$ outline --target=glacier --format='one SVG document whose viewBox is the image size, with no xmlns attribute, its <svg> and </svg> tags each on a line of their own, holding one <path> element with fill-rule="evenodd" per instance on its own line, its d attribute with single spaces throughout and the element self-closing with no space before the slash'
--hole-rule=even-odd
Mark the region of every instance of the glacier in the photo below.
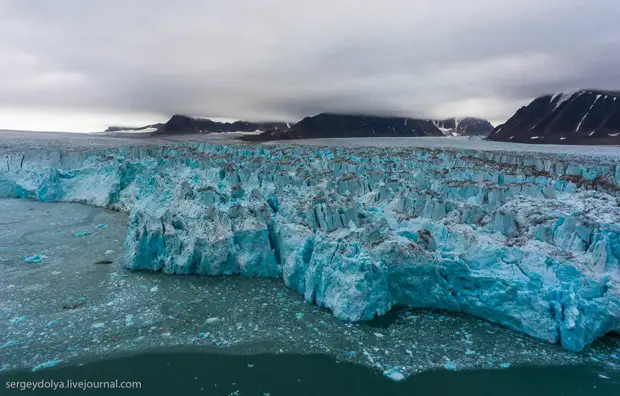
<svg viewBox="0 0 620 396">
<path fill-rule="evenodd" d="M 45 202 L 77 202 L 127 212 L 130 216 L 123 265 L 130 270 L 160 271 L 166 274 L 229 275 L 282 278 L 287 286 L 303 295 L 307 302 L 330 310 L 337 318 L 348 321 L 369 320 L 398 306 L 442 309 L 467 313 L 578 352 L 607 332 L 620 331 L 620 211 L 619 206 L 620 162 L 617 158 L 540 153 L 411 147 L 355 147 L 287 144 L 267 145 L 219 144 L 187 141 L 145 144 L 127 143 L 114 146 L 42 148 L 4 145 L 0 150 L 0 197 L 33 199 Z"/>
</svg>

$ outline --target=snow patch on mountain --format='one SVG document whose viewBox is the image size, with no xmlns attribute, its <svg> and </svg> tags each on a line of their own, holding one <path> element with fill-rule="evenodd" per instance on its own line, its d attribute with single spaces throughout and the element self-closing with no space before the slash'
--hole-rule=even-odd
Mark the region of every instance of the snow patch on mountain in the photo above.
<svg viewBox="0 0 620 396">
<path fill-rule="evenodd" d="M 123 129 L 111 131 L 99 132 L 98 134 L 110 135 L 117 134 L 134 134 L 151 133 L 155 132 L 159 129 L 152 127 L 148 127 L 150 128 L 130 129 Z"/>
</svg>

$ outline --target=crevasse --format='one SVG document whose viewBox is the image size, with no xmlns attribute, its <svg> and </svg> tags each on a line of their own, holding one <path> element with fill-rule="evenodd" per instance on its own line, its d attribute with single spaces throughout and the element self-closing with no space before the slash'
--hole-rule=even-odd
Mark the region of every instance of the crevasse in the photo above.
<svg viewBox="0 0 620 396">
<path fill-rule="evenodd" d="M 282 277 L 287 286 L 300 292 L 308 302 L 330 309 L 340 320 L 361 321 L 386 313 L 395 305 L 465 312 L 577 351 L 608 332 L 620 330 L 620 235 L 618 197 L 620 165 L 563 156 L 429 149 L 219 145 L 187 142 L 168 146 L 130 146 L 91 151 L 5 151 L 0 167 L 0 196 L 51 201 L 78 202 L 130 212 L 124 265 L 129 269 L 160 271 L 169 274 L 231 275 Z"/>
</svg>

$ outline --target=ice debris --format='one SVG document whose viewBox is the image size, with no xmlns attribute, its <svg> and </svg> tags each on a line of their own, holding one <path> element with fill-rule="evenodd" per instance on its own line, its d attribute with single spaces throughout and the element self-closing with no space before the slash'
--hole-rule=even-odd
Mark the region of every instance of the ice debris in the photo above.
<svg viewBox="0 0 620 396">
<path fill-rule="evenodd" d="M 63 362 L 60 360 L 50 360 L 52 361 L 47 361 L 43 363 L 36 365 L 32 370 L 32 372 L 38 371 L 43 369 L 47 369 L 55 366 Z"/>
<path fill-rule="evenodd" d="M 20 341 L 10 340 L 12 341 L 7 341 L 5 344 L 1 345 L 0 344 L 0 349 L 8 348 L 11 347 L 21 345 L 25 342 L 20 340 Z"/>
<path fill-rule="evenodd" d="M 89 236 L 90 234 L 90 232 L 77 232 L 73 234 L 75 235 L 73 236 L 78 237 Z"/>
<path fill-rule="evenodd" d="M 40 263 L 42 259 L 42 256 L 37 254 L 38 255 L 29 256 L 25 256 L 23 260 L 29 263 Z"/>
<path fill-rule="evenodd" d="M 86 297 L 80 297 L 76 299 L 71 299 L 62 304 L 62 308 L 65 309 L 71 310 L 76 309 L 84 305 L 88 302 L 88 298 Z"/>
<path fill-rule="evenodd" d="M 457 365 L 451 362 L 446 362 L 443 367 L 448 370 L 449 370 L 453 371 L 457 369 Z"/>
<path fill-rule="evenodd" d="M 384 371 L 383 375 L 393 380 L 398 382 L 404 380 L 406 377 L 401 367 L 397 366 L 394 367 Z"/>
</svg>

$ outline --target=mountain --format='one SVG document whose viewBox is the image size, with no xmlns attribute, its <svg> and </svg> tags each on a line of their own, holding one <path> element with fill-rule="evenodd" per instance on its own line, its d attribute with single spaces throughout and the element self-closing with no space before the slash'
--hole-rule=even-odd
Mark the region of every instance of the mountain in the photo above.
<svg viewBox="0 0 620 396">
<path fill-rule="evenodd" d="M 398 137 L 433 136 L 488 135 L 494 128 L 488 121 L 476 118 L 450 119 L 437 121 L 406 118 L 359 115 L 346 115 L 323 113 L 312 117 L 307 117 L 291 127 L 289 124 L 276 122 L 257 122 L 238 121 L 230 123 L 197 118 L 181 115 L 175 115 L 165 124 L 155 124 L 137 128 L 123 127 L 109 127 L 104 133 L 148 133 L 155 136 L 160 135 L 206 133 L 235 132 L 248 132 L 263 131 L 258 135 L 242 136 L 241 140 L 254 141 L 340 137 Z"/>
<path fill-rule="evenodd" d="M 527 106 L 521 108 L 505 123 L 497 127 L 489 136 L 488 140 L 512 142 L 548 144 L 620 144 L 620 92 L 593 90 L 581 90 L 575 92 L 541 96 L 535 99 Z"/>
<path fill-rule="evenodd" d="M 482 134 L 492 132 L 492 126 L 488 121 L 469 118 L 458 120 L 454 119 L 441 121 L 426 120 L 406 118 L 359 115 L 348 115 L 324 113 L 311 117 L 307 117 L 289 129 L 266 132 L 259 135 L 243 136 L 241 140 L 252 141 L 281 140 L 296 139 L 363 137 L 401 137 L 438 136 L 468 134 Z"/>
<path fill-rule="evenodd" d="M 171 119 L 160 127 L 153 135 L 174 134 L 209 133 L 228 132 L 251 132 L 258 131 L 273 131 L 284 130 L 288 128 L 287 123 L 271 122 L 262 122 L 256 123 L 244 121 L 237 121 L 232 123 L 224 122 L 218 122 L 207 119 L 194 118 L 182 115 L 174 115 Z"/>
<path fill-rule="evenodd" d="M 469 117 L 461 119 L 454 118 L 438 121 L 434 121 L 435 125 L 446 135 L 451 136 L 487 136 L 494 130 L 493 125 L 487 120 L 476 118 Z"/>
</svg>

